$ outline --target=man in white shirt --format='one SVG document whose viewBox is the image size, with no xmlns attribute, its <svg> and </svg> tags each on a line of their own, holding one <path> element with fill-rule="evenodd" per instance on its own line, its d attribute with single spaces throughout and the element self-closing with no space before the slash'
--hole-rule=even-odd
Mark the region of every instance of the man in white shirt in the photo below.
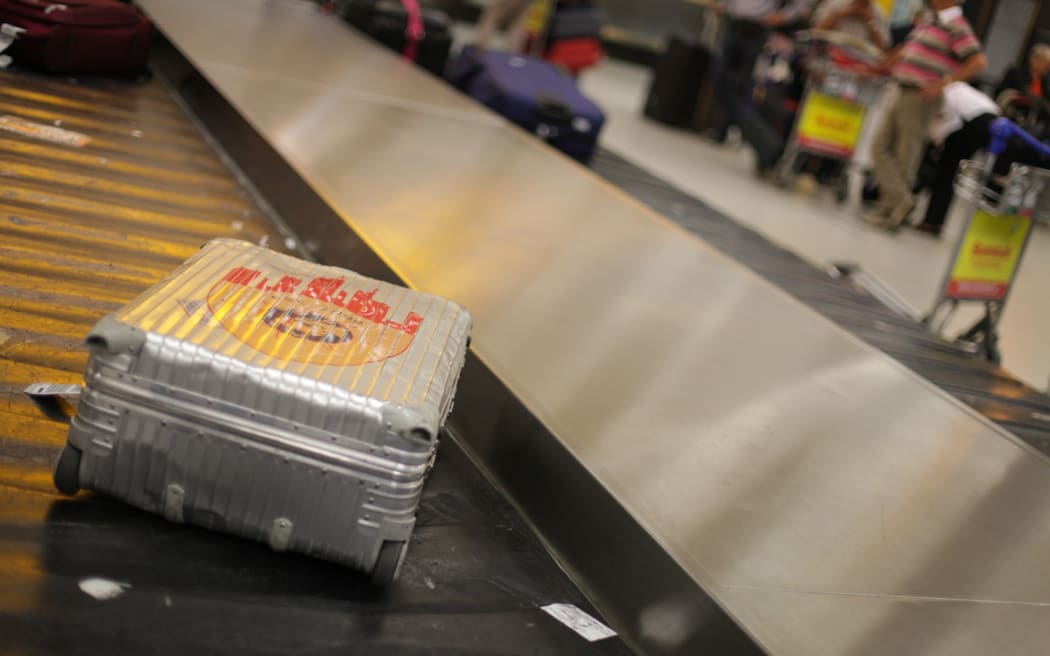
<svg viewBox="0 0 1050 656">
<path fill-rule="evenodd" d="M 942 146 L 941 155 L 932 186 L 930 199 L 923 221 L 915 226 L 920 231 L 936 236 L 941 234 L 944 222 L 953 197 L 953 183 L 960 163 L 988 145 L 990 138 L 990 124 L 999 114 L 999 108 L 993 100 L 964 82 L 954 82 L 944 88 L 942 109 L 930 124 L 929 135 L 932 143 Z"/>
</svg>

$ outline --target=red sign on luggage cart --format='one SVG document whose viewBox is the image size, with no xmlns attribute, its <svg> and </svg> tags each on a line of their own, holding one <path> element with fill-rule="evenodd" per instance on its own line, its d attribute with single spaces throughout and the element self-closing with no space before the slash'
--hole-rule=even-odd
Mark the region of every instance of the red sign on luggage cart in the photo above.
<svg viewBox="0 0 1050 656">
<path fill-rule="evenodd" d="M 1022 216 L 1002 216 L 979 209 L 974 215 L 969 224 L 949 273 L 944 298 L 963 300 L 1002 301 L 1006 298 L 1031 228 L 1032 218 Z"/>
<path fill-rule="evenodd" d="M 864 105 L 814 91 L 807 94 L 798 123 L 797 138 L 800 146 L 806 150 L 843 158 L 851 157 L 859 142 L 864 126 L 867 109 Z"/>
</svg>

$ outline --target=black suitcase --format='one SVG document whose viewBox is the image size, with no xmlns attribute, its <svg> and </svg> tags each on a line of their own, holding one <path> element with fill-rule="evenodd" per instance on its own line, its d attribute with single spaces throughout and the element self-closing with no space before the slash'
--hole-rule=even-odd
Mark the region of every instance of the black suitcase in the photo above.
<svg viewBox="0 0 1050 656">
<path fill-rule="evenodd" d="M 681 127 L 693 126 L 698 101 L 713 62 L 710 50 L 699 41 L 672 35 L 668 40 L 665 52 L 656 63 L 648 96 L 644 109 L 645 116 L 661 123 Z"/>
<path fill-rule="evenodd" d="M 432 9 L 421 9 L 423 33 L 417 42 L 410 38 L 410 15 L 405 3 L 398 0 L 348 0 L 337 4 L 337 11 L 344 20 L 389 48 L 404 54 L 418 65 L 436 75 L 442 76 L 448 60 L 452 42 L 450 23 L 447 15 L 440 11 Z"/>
</svg>

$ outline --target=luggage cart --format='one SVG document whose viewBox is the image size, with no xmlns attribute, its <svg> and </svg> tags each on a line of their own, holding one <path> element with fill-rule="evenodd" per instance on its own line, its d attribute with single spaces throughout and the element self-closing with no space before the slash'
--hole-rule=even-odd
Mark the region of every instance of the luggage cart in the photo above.
<svg viewBox="0 0 1050 656">
<path fill-rule="evenodd" d="M 859 145 L 872 127 L 872 110 L 882 94 L 887 78 L 881 71 L 877 56 L 866 43 L 816 30 L 798 34 L 799 45 L 804 49 L 803 59 L 806 76 L 805 90 L 776 172 L 776 181 L 783 186 L 789 186 L 796 176 L 800 158 L 806 155 L 814 155 L 840 164 L 827 183 L 833 188 L 837 201 L 844 202 L 849 194 L 849 169 Z"/>
<path fill-rule="evenodd" d="M 956 194 L 970 205 L 968 219 L 957 244 L 934 307 L 924 320 L 935 334 L 941 335 L 960 302 L 983 303 L 984 316 L 957 337 L 957 341 L 974 342 L 986 358 L 997 365 L 1001 362 L 997 326 L 1030 237 L 1034 220 L 1050 216 L 1050 170 L 1014 164 L 1005 178 L 995 179 L 993 169 L 997 157 L 1004 152 L 1009 140 L 1017 137 L 1045 156 L 1050 157 L 1050 147 L 1040 142 L 1008 119 L 998 118 L 991 125 L 992 138 L 986 153 L 979 159 L 962 162 L 955 183 Z"/>
<path fill-rule="evenodd" d="M 1004 117 L 1009 119 L 1030 134 L 1041 140 L 1050 136 L 1050 105 L 1041 100 L 1024 95 L 1017 94 L 1000 101 Z"/>
</svg>

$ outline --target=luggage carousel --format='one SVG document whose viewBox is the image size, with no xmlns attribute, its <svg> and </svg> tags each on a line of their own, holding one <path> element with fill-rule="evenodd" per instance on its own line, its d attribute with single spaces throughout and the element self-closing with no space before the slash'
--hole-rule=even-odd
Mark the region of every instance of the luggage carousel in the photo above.
<svg viewBox="0 0 1050 656">
<path fill-rule="evenodd" d="M 170 522 L 95 494 L 61 497 L 50 478 L 66 433 L 66 425 L 45 419 L 21 392 L 32 382 L 79 383 L 88 357 L 82 340 L 95 321 L 135 297 L 214 237 L 238 238 L 294 254 L 298 245 L 255 201 L 158 79 L 146 84 L 79 82 L 0 71 L 0 113 L 37 125 L 35 135 L 0 129 L 0 390 L 0 652 L 13 654 L 408 653 L 552 653 L 626 654 L 618 637 L 591 644 L 539 608 L 550 603 L 570 603 L 597 614 L 505 498 L 481 474 L 454 439 L 445 436 L 422 502 L 409 558 L 396 587 L 384 593 L 371 588 L 366 574 L 304 557 L 273 553 L 268 546 Z M 58 128 L 51 141 L 38 136 L 42 127 Z"/>
<path fill-rule="evenodd" d="M 448 438 L 426 495 L 402 586 L 377 599 L 346 570 L 269 553 L 265 548 L 164 522 L 96 498 L 57 501 L 45 472 L 64 431 L 35 417 L 17 394 L 18 385 L 38 380 L 74 381 L 84 361 L 76 346 L 100 301 L 120 304 L 168 268 L 124 244 L 111 255 L 101 246 L 140 233 L 117 227 L 93 250 L 58 254 L 49 236 L 7 261 L 23 327 L 1 346 L 9 401 L 3 446 L 9 515 L 1 529 L 15 592 L 0 619 L 0 634 L 30 654 L 80 644 L 83 652 L 279 650 L 450 653 L 617 653 L 630 647 L 639 653 L 920 654 L 1037 653 L 1050 638 L 1043 516 L 1050 510 L 1047 457 L 900 363 L 828 319 L 831 313 L 862 315 L 867 302 L 845 294 L 821 314 L 761 276 L 714 248 L 760 246 L 737 233 L 712 231 L 703 240 L 426 75 L 299 0 L 142 0 L 167 42 L 156 49 L 156 69 L 264 199 L 269 222 L 237 191 L 242 206 L 196 182 L 181 212 L 200 233 L 248 230 L 322 261 L 453 298 L 472 310 L 477 328 Z M 100 189 L 144 199 L 152 215 L 116 204 L 112 215 L 154 231 L 176 199 L 152 178 L 139 189 L 44 173 L 59 164 L 25 165 L 4 177 L 39 194 L 73 186 L 86 202 L 1 196 L 22 211 L 83 211 L 107 225 Z M 625 637 L 589 643 L 538 610 L 554 600 L 574 603 L 605 619 Z M 106 605 L 81 593 L 76 584 L 92 576 L 131 584 Z M 47 297 L 48 286 L 77 274 L 80 286 Z M 64 341 L 48 338 L 51 322 L 67 331 Z M 182 606 L 188 614 L 166 622 L 164 614 Z M 151 246 L 174 262 L 184 254 Z M 148 622 L 158 639 L 133 630 Z M 65 219 L 81 232 L 96 224 Z"/>
</svg>

